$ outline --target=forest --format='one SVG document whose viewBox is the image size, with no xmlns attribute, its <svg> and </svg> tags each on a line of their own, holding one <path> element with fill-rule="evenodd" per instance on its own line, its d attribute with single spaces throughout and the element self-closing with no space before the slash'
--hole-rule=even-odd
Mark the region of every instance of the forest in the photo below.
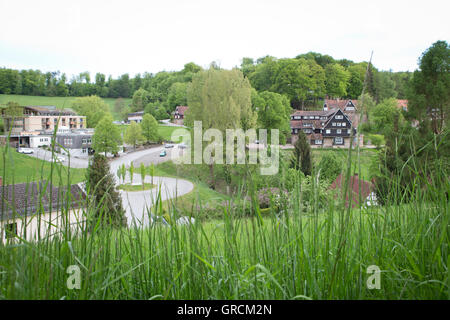
<svg viewBox="0 0 450 320">
<path fill-rule="evenodd" d="M 0 94 L 9 94 L 43 96 L 83 96 L 96 95 L 103 98 L 131 98 L 139 88 L 146 90 L 146 100 L 154 106 L 164 107 L 165 111 L 172 112 L 177 105 L 186 105 L 186 95 L 187 85 L 192 79 L 193 75 L 203 68 L 191 62 L 185 64 L 183 69 L 179 71 L 162 71 L 154 74 L 146 72 L 136 74 L 133 78 L 128 74 L 124 74 L 116 78 L 97 72 L 93 78 L 88 71 L 72 76 L 69 80 L 66 74 L 60 71 L 20 70 L 5 68 L 0 68 Z M 289 100 L 293 108 L 320 106 L 320 100 L 327 96 L 331 98 L 348 98 L 357 99 L 361 94 L 368 62 L 355 62 L 345 59 L 337 60 L 329 55 L 311 52 L 291 58 L 279 58 L 267 56 L 256 59 L 244 57 L 239 68 L 249 80 L 252 87 L 259 92 L 268 91 L 285 95 Z M 378 70 L 372 63 L 368 69 L 367 90 L 377 103 L 387 98 L 405 99 L 407 95 L 407 84 L 412 77 L 412 72 L 398 72 Z M 217 62 L 212 62 L 210 67 L 221 69 Z"/>
</svg>

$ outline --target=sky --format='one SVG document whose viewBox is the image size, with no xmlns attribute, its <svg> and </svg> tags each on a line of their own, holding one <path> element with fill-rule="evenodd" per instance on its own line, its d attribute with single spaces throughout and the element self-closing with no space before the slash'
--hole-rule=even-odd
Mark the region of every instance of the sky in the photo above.
<svg viewBox="0 0 450 320">
<path fill-rule="evenodd" d="M 131 0 L 38 0 L 0 0 L 0 67 L 19 69 L 39 69 L 44 72 L 60 70 L 70 76 L 88 70 L 92 77 L 98 72 L 115 77 L 128 72 L 132 77 L 137 73 L 181 70 L 186 63 L 193 62 L 205 68 L 214 60 L 223 68 L 229 69 L 240 64 L 243 57 L 257 58 L 269 55 L 279 58 L 289 58 L 311 51 L 330 55 L 336 59 L 345 58 L 356 62 L 368 61 L 373 50 L 373 63 L 379 70 L 414 71 L 421 54 L 437 40 L 450 41 L 450 1 L 440 0 L 415 1 L 391 0 L 387 1 L 343 0 L 338 1 L 314 0 L 305 1 L 273 0 L 225 0 L 219 1 L 209 0 L 149 0 L 145 1 Z"/>
</svg>

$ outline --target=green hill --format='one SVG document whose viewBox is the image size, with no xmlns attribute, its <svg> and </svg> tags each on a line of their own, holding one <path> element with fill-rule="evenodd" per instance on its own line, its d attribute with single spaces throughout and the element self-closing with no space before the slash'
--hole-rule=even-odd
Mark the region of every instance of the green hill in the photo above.
<svg viewBox="0 0 450 320">
<path fill-rule="evenodd" d="M 10 101 L 15 102 L 21 105 L 53 105 L 59 108 L 70 108 L 73 101 L 78 97 L 58 97 L 38 96 L 12 95 L 0 94 L 0 106 L 5 105 Z M 114 104 L 117 99 L 111 98 L 102 98 L 108 105 L 113 118 L 119 120 L 119 114 L 114 112 Z M 131 98 L 124 98 L 125 106 L 131 103 Z"/>
</svg>

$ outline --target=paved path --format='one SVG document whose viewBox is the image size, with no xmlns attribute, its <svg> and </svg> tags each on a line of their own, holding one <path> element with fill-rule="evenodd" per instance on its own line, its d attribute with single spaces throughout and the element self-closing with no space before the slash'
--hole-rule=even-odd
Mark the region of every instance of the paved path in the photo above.
<svg viewBox="0 0 450 320">
<path fill-rule="evenodd" d="M 154 177 L 153 182 L 157 187 L 152 189 L 143 191 L 127 192 L 119 190 L 121 195 L 126 214 L 128 225 L 148 225 L 151 221 L 150 217 L 152 212 L 151 208 L 156 202 L 158 198 L 162 201 L 174 198 L 188 193 L 192 191 L 194 186 L 191 182 L 183 179 L 164 177 Z M 165 147 L 155 147 L 157 148 L 148 149 L 127 154 L 110 162 L 111 174 L 112 172 L 118 183 L 117 172 L 118 168 L 124 164 L 128 167 L 132 162 L 136 169 L 133 178 L 133 184 L 142 184 L 141 176 L 139 173 L 139 166 L 141 162 L 147 165 L 171 159 L 170 154 L 174 149 L 165 149 L 168 153 L 166 157 L 159 157 L 159 154 Z M 146 176 L 144 183 L 152 183 L 152 177 Z M 131 182 L 129 172 L 127 172 L 125 183 Z"/>
<path fill-rule="evenodd" d="M 28 155 L 30 156 L 38 158 L 47 161 L 51 161 L 52 157 L 52 152 L 44 149 L 38 148 L 34 148 L 34 153 Z M 77 158 L 71 157 L 70 160 L 70 167 L 73 168 L 87 168 L 88 166 L 88 159 L 86 158 Z M 58 153 L 55 153 L 55 156 L 62 156 L 65 160 L 61 163 L 66 166 L 69 166 L 68 159 L 67 155 L 62 155 Z"/>
<path fill-rule="evenodd" d="M 127 220 L 129 225 L 139 224 L 148 225 L 150 221 L 151 206 L 155 203 L 159 194 L 162 201 L 186 194 L 192 191 L 194 186 L 191 182 L 183 179 L 164 177 L 154 177 L 153 184 L 158 186 L 150 190 L 131 192 L 119 191 L 121 195 L 126 213 Z M 117 170 L 124 164 L 128 168 L 132 162 L 136 169 L 133 178 L 133 184 L 142 184 L 139 168 L 140 163 L 144 163 L 146 166 L 152 163 L 156 163 L 171 160 L 171 153 L 179 150 L 176 144 L 174 148 L 166 149 L 162 146 L 125 154 L 118 158 L 114 158 L 110 163 L 110 171 L 114 176 L 116 184 L 120 184 L 117 175 Z M 70 167 L 79 168 L 87 168 L 88 164 L 88 159 L 84 159 L 70 158 Z M 33 156 L 48 161 L 51 159 L 51 152 L 39 149 L 34 152 Z M 162 150 L 166 150 L 167 154 L 165 157 L 158 156 Z M 148 175 L 145 179 L 145 183 L 151 183 L 152 178 Z M 125 183 L 130 182 L 130 176 L 128 170 L 127 173 Z M 67 156 L 64 156 L 65 160 L 63 164 L 68 166 Z"/>
</svg>

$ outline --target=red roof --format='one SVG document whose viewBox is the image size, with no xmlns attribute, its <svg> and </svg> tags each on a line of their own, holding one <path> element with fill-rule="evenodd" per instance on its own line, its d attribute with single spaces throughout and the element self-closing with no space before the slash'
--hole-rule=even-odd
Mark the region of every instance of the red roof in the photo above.
<svg viewBox="0 0 450 320">
<path fill-rule="evenodd" d="M 352 207 L 358 206 L 359 202 L 359 191 L 361 191 L 361 199 L 364 203 L 370 193 L 374 191 L 374 187 L 372 183 L 361 179 L 359 179 L 358 175 L 355 175 L 349 178 L 349 190 L 352 196 Z M 333 190 L 337 189 L 341 189 L 342 185 L 345 181 L 344 177 L 341 173 L 331 185 L 329 189 Z M 349 194 L 346 194 L 346 206 L 348 206 Z"/>
<path fill-rule="evenodd" d="M 184 114 L 188 108 L 188 106 L 177 106 L 175 110 L 176 114 L 178 111 L 178 114 L 184 116 Z"/>
<path fill-rule="evenodd" d="M 397 99 L 397 103 L 398 107 L 406 111 L 408 110 L 408 100 L 402 99 Z"/>
<path fill-rule="evenodd" d="M 345 108 L 349 102 L 350 100 L 356 108 L 358 105 L 358 100 L 348 99 L 325 99 L 324 104 L 325 105 L 326 104 L 329 109 L 333 109 L 340 108 L 343 112 Z"/>
</svg>

